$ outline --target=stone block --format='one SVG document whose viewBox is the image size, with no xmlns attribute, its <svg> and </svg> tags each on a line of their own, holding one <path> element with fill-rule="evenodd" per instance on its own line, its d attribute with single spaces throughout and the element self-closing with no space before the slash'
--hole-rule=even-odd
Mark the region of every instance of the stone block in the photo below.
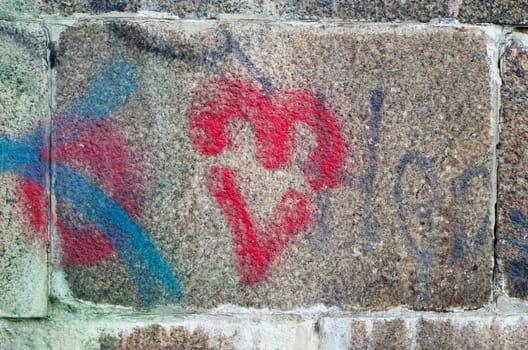
<svg viewBox="0 0 528 350">
<path fill-rule="evenodd" d="M 493 261 L 490 175 L 494 149 L 490 113 L 493 93 L 487 55 L 486 34 L 478 29 L 405 25 L 397 27 L 252 23 L 152 23 L 111 21 L 105 24 L 84 22 L 63 31 L 55 55 L 57 91 L 52 137 L 58 242 L 67 283 L 76 297 L 96 302 L 146 307 L 175 303 L 186 309 L 210 308 L 224 303 L 286 309 L 322 304 L 349 309 L 381 309 L 402 304 L 418 309 L 476 308 L 489 302 Z"/>
<path fill-rule="evenodd" d="M 47 305 L 47 257 L 49 194 L 48 196 L 49 124 L 50 119 L 47 66 L 47 49 L 45 35 L 39 26 L 0 22 L 0 181 L 2 189 L 0 196 L 0 288 L 0 315 L 14 317 L 34 317 L 46 315 Z"/>
<path fill-rule="evenodd" d="M 264 317 L 260 320 L 229 317 L 212 317 L 208 318 L 200 316 L 178 322 L 135 326 L 131 324 L 122 328 L 110 330 L 102 329 L 97 341 L 100 345 L 101 350 L 164 349 L 170 348 L 185 349 L 214 349 L 223 350 L 256 348 L 261 349 L 297 349 L 316 350 L 318 342 L 314 321 L 283 320 Z"/>
<path fill-rule="evenodd" d="M 0 321 L 0 350 L 21 349 L 58 350 L 81 349 L 122 350 L 203 349 L 232 350 L 258 349 L 267 350 L 279 349 L 290 350 L 298 349 L 317 350 L 318 338 L 314 321 L 288 316 L 276 317 L 259 314 L 258 318 L 250 314 L 232 316 L 216 314 L 208 315 L 180 316 L 171 320 L 166 317 L 158 317 L 154 319 L 127 317 L 109 315 L 95 319 L 79 317 L 75 319 L 71 317 L 37 321 L 29 320 L 24 322 Z"/>
<path fill-rule="evenodd" d="M 320 350 L 363 349 L 443 349 L 525 349 L 528 345 L 528 338 L 525 333 L 528 328 L 528 318 L 524 316 L 494 316 L 478 312 L 470 315 L 425 315 L 421 317 L 415 315 L 387 316 L 377 316 L 350 318 L 324 318 L 319 321 L 320 339 Z"/>
<path fill-rule="evenodd" d="M 456 0 L 434 0 L 386 1 L 373 2 L 366 0 L 336 0 L 334 6 L 333 17 L 347 19 L 373 21 L 394 21 L 417 20 L 423 22 L 440 19 L 447 20 L 456 20 L 463 23 L 485 23 L 508 24 L 526 24 L 528 20 L 528 4 L 527 0 L 515 1 L 488 1 L 472 0 L 468 1 Z"/>
<path fill-rule="evenodd" d="M 34 7 L 34 11 L 38 14 L 58 14 L 69 15 L 75 13 L 102 13 L 115 11 L 124 12 L 135 12 L 142 8 L 139 6 L 142 0 L 36 0 Z"/>
<path fill-rule="evenodd" d="M 499 266 L 507 293 L 511 296 L 528 299 L 528 180 L 528 158 L 525 150 L 528 145 L 528 116 L 526 112 L 528 108 L 528 41 L 525 34 L 518 34 L 506 50 L 503 60 L 502 84 L 502 110 L 500 122 L 501 132 L 501 139 L 499 148 L 497 226 L 498 246 L 497 244 Z"/>
<path fill-rule="evenodd" d="M 227 1 L 155 0 L 38 0 L 36 7 L 37 11 L 47 13 L 69 13 L 78 12 L 101 13 L 115 11 L 122 12 L 149 11 L 169 13 L 184 18 L 212 18 L 224 15 L 235 15 L 312 20 L 319 19 L 338 19 L 360 21 L 385 22 L 394 21 L 416 21 L 427 22 L 441 18 L 445 20 L 455 20 L 466 23 L 528 24 L 528 0 L 514 0 L 488 1 L 472 0 L 468 1 L 456 0 L 418 0 L 396 1 L 342 0 L 306 0 L 302 1 L 294 0 L 231 0 Z"/>
</svg>

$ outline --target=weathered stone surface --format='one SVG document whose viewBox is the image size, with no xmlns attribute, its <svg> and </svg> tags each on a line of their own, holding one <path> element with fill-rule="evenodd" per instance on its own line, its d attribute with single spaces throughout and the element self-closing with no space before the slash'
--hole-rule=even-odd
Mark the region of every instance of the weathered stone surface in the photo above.
<svg viewBox="0 0 528 350">
<path fill-rule="evenodd" d="M 426 0 L 396 1 L 374 2 L 366 0 L 335 0 L 333 17 L 358 20 L 379 21 L 391 21 L 414 20 L 425 22 L 439 18 L 454 19 L 463 23 L 486 23 L 509 24 L 528 24 L 528 1 L 524 0 L 516 1 L 490 1 L 472 0 L 468 1 L 456 0 Z"/>
<path fill-rule="evenodd" d="M 214 314 L 178 317 L 170 321 L 159 316 L 157 320 L 126 317 L 117 318 L 111 315 L 92 319 L 83 317 L 75 319 L 68 317 L 49 320 L 17 322 L 0 320 L 0 349 L 51 349 L 55 350 L 80 349 L 139 349 L 263 349 L 345 350 L 352 349 L 485 349 L 489 350 L 524 349 L 528 346 L 528 317 L 524 315 L 507 316 L 481 312 L 459 313 L 438 315 L 408 312 L 404 314 L 380 316 L 373 314 L 367 316 L 307 318 L 291 315 L 265 315 L 261 313 L 229 315 Z"/>
<path fill-rule="evenodd" d="M 426 22 L 436 18 L 454 18 L 461 22 L 465 22 L 476 23 L 489 21 L 489 7 L 488 3 L 480 1 L 432 0 L 418 1 L 419 0 L 403 1 L 391 1 L 374 3 L 367 0 L 335 0 L 335 16 L 339 18 L 373 21 L 390 21 L 415 20 Z"/>
<path fill-rule="evenodd" d="M 491 7 L 491 13 L 489 22 L 494 23 L 511 24 L 515 24 L 524 25 L 528 24 L 528 0 L 516 0 L 512 1 L 506 0 L 501 1 L 490 1 L 489 3 Z"/>
<path fill-rule="evenodd" d="M 311 17 L 330 17 L 332 13 L 332 1 L 305 1 L 301 2 L 281 0 L 277 1 L 232 0 L 198 1 L 189 0 L 181 1 L 149 0 L 101 0 L 97 1 L 85 0 L 64 1 L 60 0 L 39 0 L 36 7 L 38 13 L 59 13 L 68 14 L 76 12 L 101 13 L 114 11 L 123 12 L 150 11 L 168 13 L 184 18 L 213 18 L 219 15 L 236 15 L 284 17 L 306 18 Z"/>
<path fill-rule="evenodd" d="M 200 329 L 196 330 L 188 330 L 180 326 L 164 328 L 160 324 L 156 324 L 144 328 L 138 327 L 133 328 L 129 334 L 121 334 L 117 337 L 104 334 L 99 339 L 102 350 L 115 350 L 120 349 L 124 350 L 145 349 L 167 349 L 171 348 L 186 349 L 233 349 L 233 345 L 228 342 L 225 338 L 219 336 L 219 339 L 211 341 L 207 333 Z"/>
<path fill-rule="evenodd" d="M 51 13 L 56 12 L 68 13 L 77 12 L 103 13 L 113 11 L 137 11 L 141 10 L 171 13 L 183 17 L 214 17 L 227 14 L 282 17 L 300 19 L 334 18 L 338 19 L 383 22 L 392 21 L 407 21 L 412 20 L 426 22 L 437 18 L 454 19 L 464 23 L 528 24 L 528 0 L 514 0 L 488 1 L 472 0 L 468 1 L 456 0 L 426 0 L 390 1 L 350 0 L 308 0 L 304 1 L 278 0 L 233 0 L 225 1 L 136 0 L 39 0 L 36 6 L 38 11 Z"/>
<path fill-rule="evenodd" d="M 525 35 L 519 34 L 507 49 L 503 60 L 502 111 L 500 123 L 501 127 L 501 139 L 499 151 L 498 199 L 497 214 L 498 253 L 499 265 L 504 280 L 507 293 L 512 296 L 524 298 L 528 298 L 528 184 L 527 180 L 528 170 L 528 159 L 526 149 L 528 145 L 528 45 L 522 41 Z"/>
<path fill-rule="evenodd" d="M 120 350 L 203 349 L 231 350 L 260 349 L 264 350 L 283 349 L 294 349 L 317 350 L 318 338 L 314 320 L 304 320 L 297 317 L 277 317 L 259 314 L 258 319 L 253 315 L 209 315 L 183 316 L 169 321 L 159 316 L 158 320 L 116 317 L 111 315 L 94 319 L 80 317 L 76 319 L 66 318 L 56 318 L 51 320 L 16 322 L 0 321 L 0 350 L 20 349 L 59 350 L 82 349 Z"/>
<path fill-rule="evenodd" d="M 49 118 L 46 59 L 46 44 L 44 35 L 38 26 L 30 26 L 0 22 L 0 181 L 2 190 L 0 194 L 0 293 L 0 316 L 45 316 L 47 301 L 47 263 L 46 242 L 48 238 L 47 231 L 47 172 Z M 42 212 L 36 213 L 32 208 L 38 205 L 42 208 Z"/>
<path fill-rule="evenodd" d="M 34 11 L 34 5 L 37 0 L 0 0 L 0 20 L 13 20 L 17 18 L 26 17 L 32 15 Z"/>
<path fill-rule="evenodd" d="M 467 349 L 525 349 L 528 345 L 528 338 L 526 334 L 528 327 L 528 318 L 524 316 L 492 316 L 477 313 L 473 315 L 433 316 L 434 315 L 419 317 L 414 316 L 364 317 L 336 319 L 326 318 L 319 321 L 319 327 L 321 339 L 319 349 L 374 349 Z"/>
<path fill-rule="evenodd" d="M 88 13 L 101 13 L 115 11 L 136 11 L 140 9 L 139 5 L 142 0 L 61 0 L 37 0 L 35 6 L 34 6 L 36 13 L 40 14 L 49 13 L 49 14 L 56 13 L 67 14 L 87 12 Z"/>
<path fill-rule="evenodd" d="M 197 30 L 195 24 L 135 23 L 111 22 L 107 25 L 86 23 L 67 29 L 61 36 L 56 52 L 57 108 L 52 136 L 57 224 L 67 281 L 75 296 L 92 301 L 141 307 L 174 302 L 185 308 L 206 308 L 225 303 L 259 307 L 290 308 L 321 303 L 351 309 L 379 309 L 402 304 L 421 309 L 475 308 L 489 302 L 494 241 L 489 220 L 492 141 L 490 122 L 490 74 L 486 59 L 485 34 L 477 29 L 415 26 L 394 27 L 248 24 L 205 24 Z"/>
</svg>

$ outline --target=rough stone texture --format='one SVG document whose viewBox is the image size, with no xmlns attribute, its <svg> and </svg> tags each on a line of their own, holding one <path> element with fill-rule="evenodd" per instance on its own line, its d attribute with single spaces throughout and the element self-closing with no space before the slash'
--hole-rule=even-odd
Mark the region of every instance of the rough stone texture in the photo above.
<svg viewBox="0 0 528 350">
<path fill-rule="evenodd" d="M 448 0 L 439 1 L 435 0 L 388 1 L 376 2 L 374 6 L 372 1 L 364 0 L 357 1 L 341 0 L 335 0 L 333 17 L 348 19 L 375 21 L 391 21 L 414 20 L 425 22 L 439 18 L 452 18 L 464 23 L 486 23 L 509 24 L 528 24 L 528 1 L 524 0 L 514 1 Z"/>
<path fill-rule="evenodd" d="M 525 349 L 528 345 L 528 338 L 526 334 L 528 327 L 528 319 L 524 316 L 496 316 L 477 314 L 471 315 L 463 315 L 457 314 L 442 316 L 427 315 L 422 317 L 399 316 L 378 316 L 336 319 L 324 318 L 318 322 L 321 338 L 319 350 L 335 349 L 431 349 Z M 347 334 L 348 338 L 342 336 Z"/>
<path fill-rule="evenodd" d="M 130 349 L 135 350 L 210 349 L 225 350 L 238 349 L 242 350 L 251 349 L 271 350 L 276 349 L 292 350 L 296 349 L 317 350 L 318 339 L 314 320 L 305 320 L 296 316 L 275 316 L 258 314 L 258 318 L 253 315 L 238 314 L 234 316 L 209 314 L 203 315 L 173 317 L 171 321 L 160 319 L 152 320 L 144 315 L 140 318 L 124 317 L 117 318 L 111 315 L 104 317 L 92 318 L 80 317 L 76 319 L 57 317 L 51 320 L 17 322 L 0 320 L 0 350 L 18 349 L 61 350 L 80 349 L 121 350 Z"/>
<path fill-rule="evenodd" d="M 493 23 L 514 24 L 524 25 L 528 24 L 528 0 L 518 0 L 516 1 L 490 1 L 491 13 L 489 22 Z"/>
<path fill-rule="evenodd" d="M 528 317 L 524 315 L 499 315 L 487 312 L 473 312 L 445 314 L 413 313 L 406 311 L 383 316 L 375 314 L 351 317 L 327 316 L 272 315 L 254 311 L 250 314 L 209 314 L 173 317 L 169 322 L 162 317 L 151 318 L 144 315 L 140 318 L 107 316 L 94 318 L 84 316 L 76 319 L 60 316 L 50 320 L 27 320 L 23 322 L 0 320 L 0 349 L 78 350 L 143 349 L 153 350 L 160 349 L 258 349 L 262 350 L 285 349 L 321 350 L 380 349 L 433 349 L 444 350 L 453 349 L 520 350 L 528 347 Z"/>
<path fill-rule="evenodd" d="M 528 170 L 528 159 L 526 149 L 528 145 L 528 45 L 521 39 L 527 36 L 519 33 L 506 50 L 503 60 L 502 111 L 500 123 L 501 127 L 501 138 L 499 154 L 498 200 L 497 213 L 498 253 L 499 265 L 507 293 L 512 296 L 524 298 L 528 298 L 528 184 L 527 180 Z"/>
<path fill-rule="evenodd" d="M 13 20 L 17 18 L 26 17 L 32 15 L 34 12 L 34 5 L 37 0 L 0 0 L 0 20 Z"/>
<path fill-rule="evenodd" d="M 380 309 L 401 304 L 420 309 L 474 308 L 487 303 L 490 295 L 493 239 L 489 219 L 491 149 L 489 68 L 486 62 L 485 35 L 480 30 L 420 27 L 382 28 L 310 25 L 304 26 L 261 24 L 208 24 L 197 30 L 182 24 L 112 22 L 106 25 L 85 23 L 68 29 L 61 35 L 56 54 L 57 107 L 53 131 L 55 192 L 62 265 L 74 296 L 96 302 L 141 306 L 178 302 L 185 308 L 207 308 L 224 303 L 285 309 L 322 303 L 349 309 Z"/>
<path fill-rule="evenodd" d="M 164 328 L 158 324 L 145 327 L 136 327 L 128 334 L 121 333 L 119 337 L 115 337 L 107 335 L 103 335 L 98 339 L 101 346 L 101 350 L 133 350 L 138 349 L 152 350 L 171 349 L 175 348 L 180 349 L 223 349 L 221 350 L 233 349 L 233 345 L 226 339 L 222 337 L 212 341 L 206 332 L 200 329 L 194 330 L 188 330 L 181 326 Z"/>
<path fill-rule="evenodd" d="M 407 21 L 411 20 L 426 22 L 438 18 L 450 18 L 467 23 L 528 24 L 528 0 L 505 0 L 499 1 L 463 0 L 426 0 L 390 1 L 350 0 L 308 0 L 304 1 L 292 0 L 230 0 L 226 1 L 158 0 L 39 0 L 36 6 L 37 11 L 52 13 L 56 12 L 63 13 L 83 12 L 100 13 L 115 11 L 136 11 L 141 10 L 171 13 L 183 17 L 213 18 L 220 15 L 231 14 L 257 16 L 270 16 L 300 19 L 326 19 L 330 18 L 352 20 L 384 22 L 391 21 Z"/>
<path fill-rule="evenodd" d="M 0 316 L 42 316 L 46 314 L 47 299 L 47 255 L 46 251 L 47 231 L 47 161 L 49 150 L 47 141 L 49 114 L 48 102 L 45 36 L 39 26 L 15 24 L 0 21 L 0 182 L 2 190 L 0 194 L 0 291 Z M 32 207 L 38 205 L 44 210 L 33 216 Z"/>
</svg>

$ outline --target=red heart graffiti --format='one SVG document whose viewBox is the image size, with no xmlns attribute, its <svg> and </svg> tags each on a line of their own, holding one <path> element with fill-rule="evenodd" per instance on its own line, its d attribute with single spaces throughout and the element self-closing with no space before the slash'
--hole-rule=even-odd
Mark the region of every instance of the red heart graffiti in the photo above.
<svg viewBox="0 0 528 350">
<path fill-rule="evenodd" d="M 191 139 L 201 153 L 208 156 L 216 156 L 231 145 L 225 133 L 227 123 L 232 119 L 239 118 L 249 123 L 254 130 L 256 141 L 256 158 L 267 170 L 276 170 L 291 163 L 294 148 L 293 129 L 296 123 L 306 123 L 316 135 L 317 146 L 311 153 L 303 171 L 312 191 L 318 192 L 325 188 L 333 188 L 339 183 L 345 156 L 345 145 L 341 130 L 334 117 L 324 104 L 321 98 L 312 92 L 303 90 L 277 91 L 271 97 L 262 89 L 235 77 L 214 79 L 204 84 L 197 89 L 189 109 L 190 133 Z M 309 205 L 311 194 L 288 189 L 264 225 L 265 230 L 257 230 L 252 217 L 238 187 L 234 170 L 222 167 L 213 167 L 210 171 L 207 181 L 208 188 L 226 217 L 234 235 L 237 268 L 243 282 L 249 284 L 258 282 L 264 278 L 270 265 L 291 241 L 306 230 L 313 218 L 313 210 Z"/>
</svg>

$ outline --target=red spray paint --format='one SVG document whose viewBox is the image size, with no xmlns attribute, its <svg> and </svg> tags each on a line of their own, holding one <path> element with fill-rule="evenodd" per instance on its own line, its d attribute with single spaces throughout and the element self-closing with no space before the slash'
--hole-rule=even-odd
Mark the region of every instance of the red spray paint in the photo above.
<svg viewBox="0 0 528 350">
<path fill-rule="evenodd" d="M 52 162 L 66 164 L 93 178 L 106 193 L 133 217 L 137 217 L 141 210 L 136 196 L 144 185 L 137 165 L 133 162 L 126 142 L 121 132 L 108 120 L 88 128 L 81 119 L 70 126 L 85 131 L 73 140 L 66 142 L 61 142 L 62 137 L 67 138 L 69 129 L 64 129 L 64 135 L 57 134 L 54 143 L 60 146 L 53 147 Z M 55 220 L 56 227 L 61 239 L 61 246 L 63 253 L 63 260 L 66 265 L 93 263 L 106 258 L 112 253 L 113 249 L 111 242 L 94 227 L 88 224 L 81 227 L 71 227 L 66 220 L 59 215 Z M 21 180 L 19 185 L 20 197 L 23 205 L 29 215 L 31 224 L 40 234 L 42 239 L 46 238 L 47 226 L 47 215 L 46 211 L 48 207 L 43 187 L 29 180 Z M 49 159 L 48 154 L 41 154 L 43 159 Z"/>
<path fill-rule="evenodd" d="M 264 230 L 260 231 L 255 227 L 255 223 L 239 190 L 235 180 L 236 176 L 233 170 L 221 167 L 213 167 L 207 180 L 207 185 L 211 193 L 226 216 L 234 235 L 237 267 L 243 282 L 249 284 L 256 283 L 265 277 L 268 267 L 279 254 L 286 248 L 287 244 L 301 232 L 305 230 L 312 219 L 312 211 L 309 207 L 308 195 L 291 189 L 284 193 L 280 202 L 274 209 L 264 226 Z"/>
<path fill-rule="evenodd" d="M 303 90 L 277 91 L 270 97 L 263 89 L 237 78 L 212 80 L 198 88 L 189 110 L 190 135 L 193 142 L 201 153 L 208 156 L 215 156 L 231 146 L 230 141 L 226 136 L 226 126 L 231 119 L 241 119 L 249 123 L 254 130 L 256 141 L 256 157 L 266 170 L 275 170 L 286 167 L 291 164 L 294 146 L 294 127 L 296 123 L 306 123 L 316 136 L 317 146 L 311 153 L 304 169 L 304 174 L 313 192 L 318 192 L 326 188 L 333 188 L 339 184 L 344 165 L 345 153 L 345 144 L 340 127 L 319 96 L 312 92 Z M 311 195 L 291 189 L 287 190 L 267 221 L 264 230 L 258 230 L 236 183 L 236 171 L 221 167 L 212 167 L 207 182 L 208 188 L 226 217 L 234 237 L 236 266 L 243 282 L 249 284 L 261 281 L 265 276 L 270 265 L 291 241 L 305 231 L 313 219 L 313 210 L 309 204 Z"/>
</svg>

